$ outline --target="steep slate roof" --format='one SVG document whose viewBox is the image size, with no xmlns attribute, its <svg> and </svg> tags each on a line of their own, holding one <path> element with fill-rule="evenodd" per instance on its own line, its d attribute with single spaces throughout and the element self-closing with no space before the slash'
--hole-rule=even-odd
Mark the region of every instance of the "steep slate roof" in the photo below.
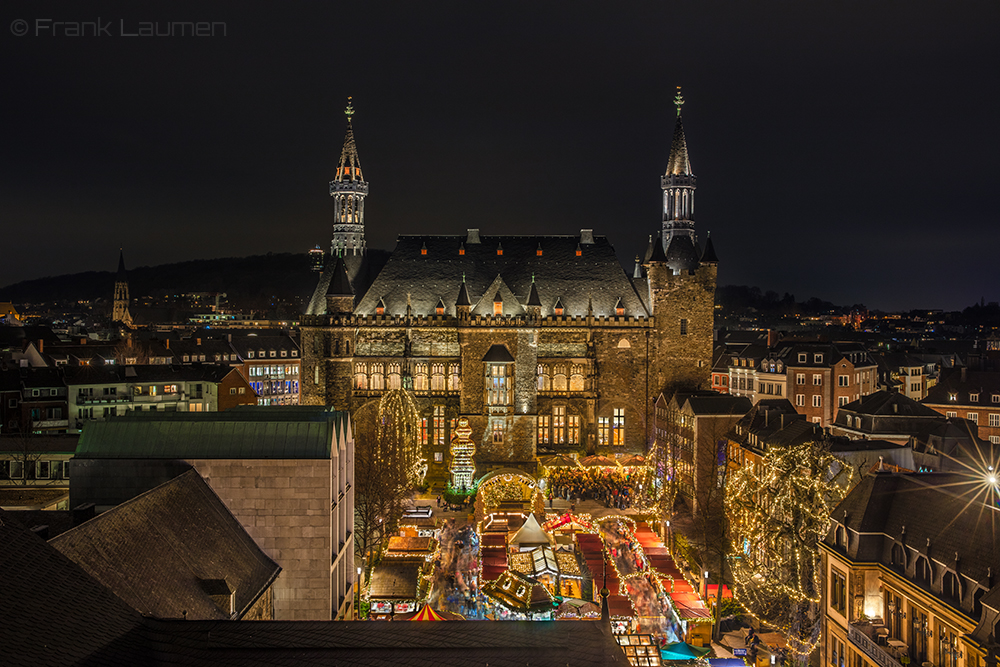
<svg viewBox="0 0 1000 667">
<path fill-rule="evenodd" d="M 331 457 L 331 445 L 344 427 L 343 413 L 325 413 L 334 416 L 328 420 L 292 419 L 274 415 L 256 415 L 251 411 L 231 413 L 174 413 L 139 413 L 103 422 L 89 422 L 85 425 L 76 454 L 77 458 L 224 459 L 324 459 Z"/>
<path fill-rule="evenodd" d="M 593 299 L 595 316 L 614 316 L 617 299 L 622 298 L 627 316 L 647 316 L 648 312 L 618 260 L 611 245 L 605 236 L 594 236 L 594 243 L 580 243 L 580 236 L 481 236 L 481 243 L 469 243 L 466 236 L 400 236 L 389 261 L 355 309 L 357 314 L 374 315 L 379 298 L 385 301 L 387 314 L 405 315 L 408 295 L 415 315 L 432 315 L 439 298 L 445 300 L 447 314 L 455 315 L 455 304 L 464 273 L 471 302 L 479 304 L 472 314 L 493 315 L 492 305 L 498 277 L 518 302 L 516 309 L 504 298 L 504 313 L 519 314 L 528 300 L 534 275 L 543 316 L 551 316 L 557 299 L 561 299 L 567 316 L 586 316 L 589 299 Z M 465 255 L 459 255 L 459 248 L 464 243 Z M 497 255 L 497 249 L 502 243 L 503 255 Z M 540 244 L 544 253 L 540 256 L 536 252 Z M 575 255 L 578 244 L 581 249 L 581 256 Z M 420 254 L 425 244 L 427 255 Z"/>
<path fill-rule="evenodd" d="M 699 252 L 694 243 L 691 237 L 685 234 L 673 235 L 669 240 L 665 253 L 667 266 L 676 272 L 688 271 L 698 268 L 699 264 Z"/>
<path fill-rule="evenodd" d="M 673 175 L 693 175 L 688 152 L 681 114 L 678 113 L 674 130 L 669 158 L 665 174 L 668 176 Z"/>
<path fill-rule="evenodd" d="M 182 618 L 206 620 L 231 618 L 230 613 L 219 608 L 205 590 L 208 580 L 223 580 L 234 595 L 234 617 L 239 618 L 252 606 L 277 576 L 281 568 L 261 550 L 219 498 L 195 470 L 191 470 L 52 539 L 49 543 L 143 614 L 163 618 Z"/>
<path fill-rule="evenodd" d="M 595 667 L 627 663 L 607 623 L 599 621 L 554 622 L 514 621 L 506 622 L 396 623 L 390 627 L 378 622 L 330 621 L 166 621 L 144 618 L 46 542 L 20 527 L 7 513 L 0 511 L 0 585 L 7 607 L 18 611 L 0 625 L 0 640 L 7 663 L 18 665 L 87 665 L 140 667 L 162 665 L 255 667 L 280 664 L 373 667 L 389 664 L 418 667 L 454 667 L 489 663 L 492 667 L 559 666 Z"/>
<path fill-rule="evenodd" d="M 5 664 L 20 665 L 144 665 L 150 663 L 145 654 L 147 649 L 138 633 L 144 620 L 139 614 L 74 563 L 21 525 L 13 513 L 0 510 L 0 584 L 7 613 L 0 627 L 0 638 Z"/>
<path fill-rule="evenodd" d="M 942 372 L 937 384 L 928 390 L 927 396 L 923 402 L 928 404 L 943 405 L 960 405 L 964 407 L 978 407 L 1000 409 L 1000 404 L 993 402 L 993 395 L 1000 395 L 1000 373 L 984 371 L 967 371 L 963 374 L 960 370 L 952 370 L 946 373 Z M 971 395 L 978 395 L 978 401 L 971 401 Z M 950 399 L 951 393 L 956 395 L 955 401 Z"/>
</svg>

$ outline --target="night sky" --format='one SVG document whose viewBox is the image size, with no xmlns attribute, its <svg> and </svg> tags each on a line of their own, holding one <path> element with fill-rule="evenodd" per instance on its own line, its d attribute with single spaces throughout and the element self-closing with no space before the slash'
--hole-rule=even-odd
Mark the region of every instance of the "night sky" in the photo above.
<svg viewBox="0 0 1000 667">
<path fill-rule="evenodd" d="M 370 194 L 365 204 L 369 246 L 391 248 L 398 233 L 459 233 L 476 226 L 485 234 L 576 233 L 583 227 L 608 236 L 627 264 L 661 223 L 659 176 L 665 169 L 673 126 L 675 85 L 683 85 L 685 129 L 698 187 L 698 236 L 710 230 L 720 259 L 719 281 L 874 308 L 956 308 L 1000 298 L 1000 162 L 999 3 L 951 1 L 729 1 L 308 3 L 54 2 L 15 0 L 0 6 L 4 144 L 0 153 L 1 285 L 35 277 L 116 267 L 118 245 L 124 244 L 128 266 L 273 252 L 300 252 L 330 243 L 332 206 L 327 191 L 344 137 L 346 97 L 354 95 L 356 140 Z M 124 37 L 144 21 L 225 21 L 227 37 Z M 36 20 L 95 21 L 99 16 L 110 34 L 97 37 L 35 36 Z M 15 36 L 13 20 L 27 20 L 28 35 Z"/>
</svg>

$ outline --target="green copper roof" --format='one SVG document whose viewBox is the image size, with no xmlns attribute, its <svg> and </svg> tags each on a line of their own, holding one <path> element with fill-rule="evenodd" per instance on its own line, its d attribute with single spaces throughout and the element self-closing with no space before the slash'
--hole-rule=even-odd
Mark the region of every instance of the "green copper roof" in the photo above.
<svg viewBox="0 0 1000 667">
<path fill-rule="evenodd" d="M 326 412 L 328 419 L 311 419 L 301 412 L 297 420 L 290 415 L 272 416 L 248 412 L 238 420 L 229 415 L 224 418 L 211 417 L 227 413 L 159 419 L 143 418 L 127 418 L 88 423 L 85 427 L 76 453 L 77 458 L 230 459 L 323 459 L 331 457 L 331 448 L 346 427 L 346 412 Z"/>
</svg>

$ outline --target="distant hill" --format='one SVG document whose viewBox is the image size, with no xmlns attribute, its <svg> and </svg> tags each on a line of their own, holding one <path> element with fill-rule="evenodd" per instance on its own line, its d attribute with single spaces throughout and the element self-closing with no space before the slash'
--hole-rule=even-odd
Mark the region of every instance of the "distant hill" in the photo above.
<svg viewBox="0 0 1000 667">
<path fill-rule="evenodd" d="M 130 294 L 133 299 L 143 296 L 163 296 L 188 292 L 226 292 L 232 304 L 269 302 L 274 297 L 284 300 L 298 298 L 308 299 L 316 285 L 317 274 L 311 271 L 307 254 L 269 253 L 265 255 L 190 261 L 156 266 L 142 266 L 128 270 Z M 93 271 L 24 281 L 0 288 L 0 301 L 11 301 L 15 303 L 34 303 L 85 300 L 111 300 L 116 276 L 113 272 L 97 272 Z"/>
</svg>

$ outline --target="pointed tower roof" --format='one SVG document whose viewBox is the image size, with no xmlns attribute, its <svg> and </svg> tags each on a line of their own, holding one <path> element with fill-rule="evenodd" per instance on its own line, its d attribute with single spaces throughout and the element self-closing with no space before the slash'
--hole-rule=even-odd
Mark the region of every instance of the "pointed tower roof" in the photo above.
<svg viewBox="0 0 1000 667">
<path fill-rule="evenodd" d="M 708 232 L 706 243 L 702 253 L 700 261 L 703 263 L 713 264 L 717 264 L 718 260 L 710 234 Z"/>
<path fill-rule="evenodd" d="M 462 281 L 456 302 L 456 306 L 471 306 L 471 299 L 470 299 L 465 278 L 465 274 L 463 274 Z"/>
<path fill-rule="evenodd" d="M 334 182 L 358 182 L 363 180 L 361 168 L 354 137 L 352 123 L 352 117 L 355 113 L 352 103 L 353 98 L 349 97 L 345 114 L 347 118 L 347 130 L 338 167 L 335 174 Z"/>
<path fill-rule="evenodd" d="M 530 290 L 526 306 L 534 306 L 541 307 L 541 303 L 535 283 L 534 276 L 532 276 L 532 281 Z"/>
<path fill-rule="evenodd" d="M 354 291 L 349 279 L 344 261 L 340 252 L 338 251 L 336 261 L 332 269 L 329 286 L 327 292 L 327 296 L 354 296 Z"/>
<path fill-rule="evenodd" d="M 681 112 L 684 101 L 678 85 L 678 91 L 674 101 L 677 109 L 677 117 L 673 137 L 670 154 L 666 171 L 666 175 L 693 175 L 688 154 Z"/>
<path fill-rule="evenodd" d="M 666 262 L 667 260 L 663 245 L 662 236 L 659 232 L 653 245 L 652 252 L 647 261 L 650 262 Z"/>
<path fill-rule="evenodd" d="M 123 250 L 124 249 L 120 248 L 119 260 L 116 279 L 120 282 L 125 281 L 127 277 L 123 254 Z"/>
</svg>

